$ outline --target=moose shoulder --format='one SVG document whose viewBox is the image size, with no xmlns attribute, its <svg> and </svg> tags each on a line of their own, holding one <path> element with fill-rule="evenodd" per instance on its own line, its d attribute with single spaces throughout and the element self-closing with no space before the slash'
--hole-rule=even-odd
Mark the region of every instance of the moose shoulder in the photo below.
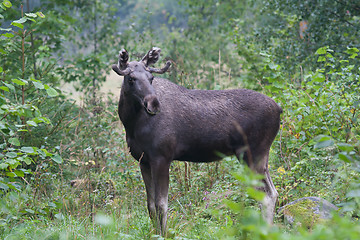
<svg viewBox="0 0 360 240">
<path fill-rule="evenodd" d="M 173 160 L 200 162 L 208 162 L 219 160 L 221 155 L 236 155 L 239 159 L 241 155 L 253 171 L 265 175 L 263 191 L 266 193 L 264 213 L 266 219 L 271 223 L 278 194 L 271 180 L 268 169 L 268 159 L 270 147 L 279 129 L 281 109 L 271 98 L 257 92 L 245 89 L 223 90 L 189 90 L 162 78 L 153 77 L 152 73 L 164 73 L 170 66 L 169 61 L 163 69 L 152 68 L 149 66 L 157 62 L 160 52 L 160 48 L 152 48 L 141 60 L 128 63 L 128 54 L 125 49 L 120 52 L 118 65 L 113 65 L 114 71 L 123 76 L 124 80 L 121 90 L 119 105 L 119 115 L 126 131 L 126 139 L 132 155 L 135 159 L 139 160 L 143 179 L 146 187 L 148 208 L 150 216 L 153 220 L 158 231 L 164 234 L 166 227 L 166 221 L 169 179 L 169 167 Z"/>
</svg>

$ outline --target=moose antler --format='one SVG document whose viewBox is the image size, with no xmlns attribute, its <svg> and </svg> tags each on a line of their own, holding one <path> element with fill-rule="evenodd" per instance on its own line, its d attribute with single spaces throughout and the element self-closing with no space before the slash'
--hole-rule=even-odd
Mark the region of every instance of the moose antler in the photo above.
<svg viewBox="0 0 360 240">
<path fill-rule="evenodd" d="M 162 68 L 161 69 L 149 67 L 149 66 L 154 64 L 159 60 L 161 49 L 156 47 L 153 47 L 142 59 L 140 62 L 142 62 L 150 73 L 155 73 L 162 74 L 166 72 L 169 68 L 171 66 L 171 62 L 167 61 L 166 65 Z M 112 68 L 118 75 L 123 76 L 130 74 L 131 70 L 128 66 L 128 62 L 129 56 L 128 52 L 124 49 L 122 49 L 119 53 L 119 57 L 118 64 L 114 64 L 113 63 Z"/>
<path fill-rule="evenodd" d="M 160 69 L 154 68 L 149 67 L 150 74 L 151 73 L 155 73 L 162 74 L 166 72 L 169 68 L 171 66 L 171 62 L 169 61 L 167 61 L 165 66 L 164 67 Z"/>
<path fill-rule="evenodd" d="M 112 69 L 119 75 L 124 76 L 129 74 L 130 73 L 130 69 L 126 67 L 129 65 L 127 64 L 129 57 L 129 56 L 128 52 L 124 49 L 123 48 L 120 52 L 119 50 L 119 58 L 117 66 L 116 64 L 114 64 L 112 65 Z"/>
<path fill-rule="evenodd" d="M 156 47 L 154 47 L 141 59 L 141 63 L 142 61 L 146 67 L 150 66 L 156 63 L 159 59 L 161 51 L 161 49 Z"/>
<path fill-rule="evenodd" d="M 119 58 L 118 65 L 119 69 L 123 70 L 127 68 L 127 61 L 128 63 L 129 56 L 128 52 L 124 49 L 123 48 L 120 52 L 119 50 Z"/>
<path fill-rule="evenodd" d="M 156 63 L 159 59 L 161 51 L 161 49 L 156 47 L 154 47 L 142 58 L 141 62 L 143 62 L 145 66 L 149 68 L 150 73 L 156 73 L 161 74 L 165 73 L 168 69 L 170 67 L 171 63 L 169 60 L 164 67 L 160 69 L 149 67 L 150 66 Z"/>
</svg>

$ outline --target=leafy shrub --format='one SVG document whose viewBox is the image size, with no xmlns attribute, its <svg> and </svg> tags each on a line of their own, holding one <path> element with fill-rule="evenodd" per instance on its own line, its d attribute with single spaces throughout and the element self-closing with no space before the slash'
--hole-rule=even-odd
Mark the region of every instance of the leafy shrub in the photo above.
<svg viewBox="0 0 360 240">
<path fill-rule="evenodd" d="M 16 179 L 23 178 L 35 170 L 33 163 L 37 164 L 42 161 L 51 161 L 48 163 L 61 163 L 62 159 L 58 153 L 56 147 L 47 144 L 47 138 L 53 131 L 47 132 L 37 131 L 45 126 L 50 126 L 46 129 L 54 128 L 49 118 L 43 114 L 40 108 L 42 102 L 58 96 L 59 94 L 53 87 L 36 79 L 30 74 L 28 58 L 25 48 L 29 48 L 31 45 L 30 35 L 37 24 L 36 19 L 45 16 L 41 13 L 27 13 L 19 19 L 12 22 L 10 28 L 4 29 L 4 33 L 1 33 L 1 42 L 4 47 L 1 53 L 3 67 L 0 67 L 1 80 L 0 111 L 2 117 L 0 121 L 2 140 L 0 147 L 2 152 L 0 165 L 1 173 L 1 193 L 3 194 L 10 189 L 17 190 L 21 189 L 20 182 Z M 1 4 L 6 8 L 11 7 L 11 3 L 6 1 Z M 20 66 L 17 71 L 13 69 L 13 66 Z"/>
</svg>

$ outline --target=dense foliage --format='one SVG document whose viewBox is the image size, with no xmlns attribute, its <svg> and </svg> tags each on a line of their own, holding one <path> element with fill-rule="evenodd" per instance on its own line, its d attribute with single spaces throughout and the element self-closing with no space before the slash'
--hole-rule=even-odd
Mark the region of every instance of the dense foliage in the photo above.
<svg viewBox="0 0 360 240">
<path fill-rule="evenodd" d="M 315 196 L 324 198 L 341 208 L 330 221 L 317 224 L 310 229 L 286 225 L 279 213 L 274 226 L 267 225 L 262 219 L 256 202 L 264 195 L 254 189 L 261 179 L 232 157 L 210 164 L 197 164 L 178 162 L 172 164 L 169 203 L 169 224 L 168 238 L 185 239 L 357 239 L 360 233 L 359 217 L 360 213 L 360 73 L 359 54 L 360 4 L 356 1 L 291 1 L 240 1 L 146 0 L 119 1 L 0 0 L 0 235 L 2 239 L 148 239 L 156 236 L 147 214 L 144 188 L 138 166 L 128 152 L 123 129 L 117 116 L 117 98 L 99 91 L 102 82 L 109 81 L 110 64 L 116 61 L 116 53 L 124 47 L 133 54 L 132 59 L 138 58 L 154 45 L 162 48 L 164 59 L 173 61 L 173 66 L 166 77 L 189 88 L 218 89 L 245 87 L 254 89 L 272 97 L 283 109 L 281 129 L 272 147 L 269 166 L 279 195 L 278 208 L 300 197 Z M 68 95 L 62 92 L 62 86 L 65 82 L 73 86 L 81 97 Z"/>
</svg>

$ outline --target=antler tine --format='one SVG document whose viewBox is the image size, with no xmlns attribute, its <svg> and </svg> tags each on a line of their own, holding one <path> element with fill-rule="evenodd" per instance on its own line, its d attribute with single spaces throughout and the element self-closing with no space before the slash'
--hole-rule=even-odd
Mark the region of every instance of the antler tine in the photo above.
<svg viewBox="0 0 360 240">
<path fill-rule="evenodd" d="M 160 69 L 154 68 L 149 67 L 150 74 L 151 73 L 155 73 L 162 74 L 166 72 L 169 68 L 171 66 L 171 62 L 169 61 L 167 61 L 165 66 L 164 67 Z"/>
</svg>

